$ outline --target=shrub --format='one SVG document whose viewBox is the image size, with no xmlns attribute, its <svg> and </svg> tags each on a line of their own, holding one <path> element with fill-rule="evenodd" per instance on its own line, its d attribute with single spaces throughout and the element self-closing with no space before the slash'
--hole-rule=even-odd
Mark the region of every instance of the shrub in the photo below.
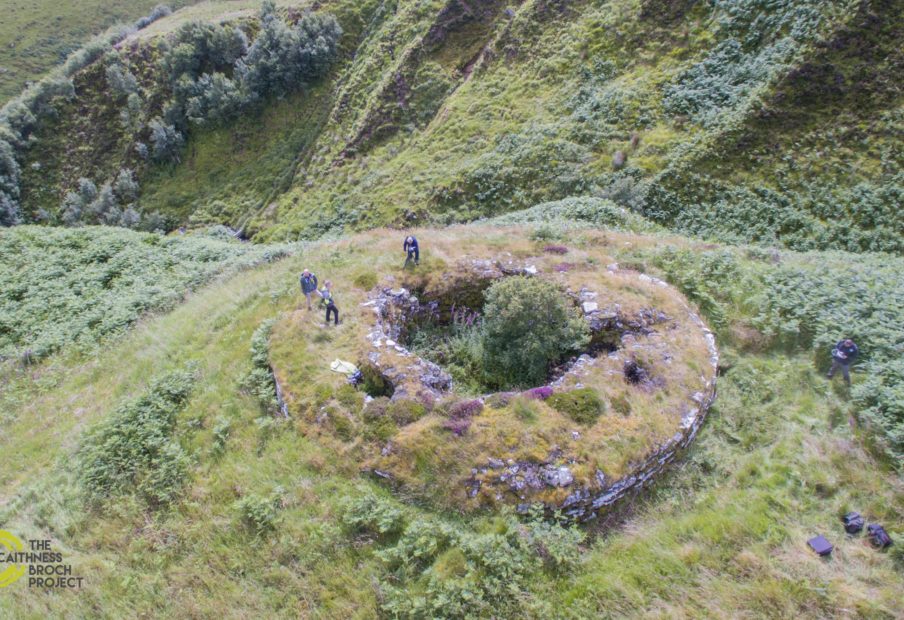
<svg viewBox="0 0 904 620">
<path fill-rule="evenodd" d="M 381 608 L 390 617 L 428 618 L 519 617 L 526 615 L 518 612 L 520 594 L 527 586 L 529 577 L 539 566 L 538 550 L 547 546 L 534 543 L 542 539 L 558 552 L 569 544 L 563 540 L 558 546 L 551 535 L 537 529 L 534 539 L 514 517 L 501 519 L 492 533 L 477 533 L 439 521 L 424 519 L 411 520 L 394 544 L 379 554 L 392 572 L 392 578 L 382 582 L 385 597 Z M 411 588 L 416 579 L 419 587 L 419 596 L 411 597 Z"/>
<path fill-rule="evenodd" d="M 396 505 L 393 501 L 370 494 L 345 501 L 343 508 L 342 521 L 347 528 L 355 532 L 365 532 L 383 537 L 388 537 L 400 533 L 406 525 L 406 516 L 404 511 Z"/>
<path fill-rule="evenodd" d="M 520 276 L 503 279 L 490 286 L 485 295 L 485 336 L 484 340 L 486 372 L 500 385 L 518 385 L 543 383 L 550 365 L 559 361 L 568 353 L 586 346 L 590 338 L 588 326 L 562 292 L 544 280 Z"/>
<path fill-rule="evenodd" d="M 394 421 L 387 411 L 389 407 L 389 399 L 385 397 L 378 397 L 366 404 L 362 414 L 365 426 L 363 433 L 365 439 L 384 442 L 390 439 L 398 430 Z"/>
<path fill-rule="evenodd" d="M 546 519 L 542 506 L 536 506 L 531 509 L 526 525 L 527 537 L 528 542 L 543 560 L 546 568 L 557 573 L 566 572 L 575 568 L 580 558 L 580 546 L 584 541 L 586 537 L 583 531 L 575 525 L 564 526 L 555 520 Z"/>
<path fill-rule="evenodd" d="M 372 290 L 377 284 L 378 280 L 377 276 L 374 272 L 369 271 L 356 275 L 353 281 L 354 285 L 359 288 L 365 290 Z"/>
<path fill-rule="evenodd" d="M 466 417 L 464 418 L 453 418 L 446 420 L 443 424 L 443 428 L 451 432 L 455 435 L 460 437 L 466 434 L 471 424 L 471 419 Z"/>
<path fill-rule="evenodd" d="M 140 18 L 135 22 L 134 27 L 138 30 L 145 28 L 156 21 L 172 14 L 172 10 L 168 5 L 159 4 L 154 7 L 148 15 Z"/>
<path fill-rule="evenodd" d="M 243 380 L 242 386 L 245 391 L 256 397 L 265 412 L 272 414 L 276 414 L 278 410 L 278 405 L 275 382 L 269 360 L 269 341 L 275 320 L 271 319 L 262 322 L 252 335 L 250 351 L 252 368 Z"/>
<path fill-rule="evenodd" d="M 589 426 L 595 423 L 605 409 L 605 404 L 596 391 L 590 388 L 582 388 L 554 394 L 547 401 L 554 409 L 570 417 L 575 422 Z"/>
<path fill-rule="evenodd" d="M 546 400 L 555 392 L 551 386 L 541 386 L 539 387 L 531 388 L 522 394 L 527 398 L 537 400 Z"/>
<path fill-rule="evenodd" d="M 490 395 L 485 399 L 486 405 L 494 409 L 501 409 L 509 405 L 513 398 L 519 395 L 515 392 L 498 392 Z"/>
<path fill-rule="evenodd" d="M 424 405 L 416 401 L 408 399 L 399 399 L 389 403 L 387 407 L 387 413 L 398 425 L 403 426 L 416 421 L 426 415 L 426 409 Z"/>
<path fill-rule="evenodd" d="M 330 421 L 337 436 L 344 441 L 351 441 L 355 435 L 355 429 L 354 425 L 350 419 L 344 412 L 337 410 L 333 407 L 327 407 L 327 413 Z"/>
<path fill-rule="evenodd" d="M 189 462 L 187 455 L 173 438 L 177 415 L 187 401 L 194 383 L 194 375 L 189 372 L 174 372 L 155 381 L 141 397 L 123 404 L 104 422 L 95 427 L 83 440 L 77 454 L 77 477 L 89 500 L 98 504 L 111 497 L 136 493 L 152 505 L 165 505 L 177 498 L 188 478 Z"/>
<path fill-rule="evenodd" d="M 483 402 L 477 399 L 454 402 L 448 409 L 448 417 L 455 419 L 470 418 L 479 414 L 483 408 Z"/>
<path fill-rule="evenodd" d="M 264 497 L 254 494 L 250 494 L 242 498 L 235 503 L 235 507 L 238 512 L 243 523 L 259 536 L 264 535 L 274 530 L 280 521 L 280 510 L 282 506 L 282 490 L 278 488 L 270 496 Z"/>
<path fill-rule="evenodd" d="M 378 397 L 382 396 L 391 397 L 394 391 L 394 387 L 383 375 L 379 368 L 373 364 L 366 362 L 360 365 L 361 376 L 362 380 L 361 386 L 366 393 L 373 397 Z"/>
<path fill-rule="evenodd" d="M 335 397 L 339 403 L 343 405 L 347 409 L 352 412 L 356 412 L 360 410 L 364 403 L 364 398 L 361 392 L 355 389 L 355 387 L 349 384 L 345 384 L 336 390 Z"/>
<path fill-rule="evenodd" d="M 231 423 L 228 418 L 218 417 L 212 432 L 213 449 L 212 450 L 215 455 L 221 454 L 225 451 L 227 442 L 231 431 Z"/>
</svg>

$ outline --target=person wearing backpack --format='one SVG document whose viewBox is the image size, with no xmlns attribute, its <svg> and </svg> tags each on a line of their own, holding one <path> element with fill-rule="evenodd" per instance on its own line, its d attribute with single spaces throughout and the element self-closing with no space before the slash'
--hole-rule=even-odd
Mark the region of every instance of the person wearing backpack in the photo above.
<svg viewBox="0 0 904 620">
<path fill-rule="evenodd" d="M 321 300 L 321 304 L 326 308 L 326 314 L 325 321 L 328 326 L 331 314 L 334 316 L 334 325 L 339 325 L 339 317 L 338 308 L 336 307 L 334 297 L 331 289 L 332 285 L 331 281 L 327 280 L 320 292 Z"/>
<path fill-rule="evenodd" d="M 302 274 L 300 277 L 300 283 L 301 289 L 307 301 L 308 311 L 312 310 L 311 298 L 313 293 L 317 291 L 318 281 L 316 275 L 312 274 L 308 269 L 304 269 Z"/>
<path fill-rule="evenodd" d="M 838 342 L 832 352 L 832 365 L 827 375 L 827 379 L 831 379 L 840 368 L 845 381 L 849 387 L 851 383 L 850 376 L 850 367 L 859 355 L 859 349 L 852 339 L 848 338 Z"/>
<path fill-rule="evenodd" d="M 403 245 L 403 249 L 407 254 L 405 265 L 406 268 L 413 259 L 415 265 L 419 265 L 419 247 L 417 239 L 413 236 L 407 236 L 404 241 Z"/>
</svg>

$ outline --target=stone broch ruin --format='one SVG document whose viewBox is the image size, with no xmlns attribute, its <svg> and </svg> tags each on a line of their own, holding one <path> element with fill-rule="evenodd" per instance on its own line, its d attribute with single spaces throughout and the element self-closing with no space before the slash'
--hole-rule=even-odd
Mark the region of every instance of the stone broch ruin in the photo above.
<svg viewBox="0 0 904 620">
<path fill-rule="evenodd" d="M 709 367 L 700 380 L 698 389 L 688 394 L 673 435 L 634 463 L 626 475 L 611 480 L 598 469 L 591 480 L 576 481 L 566 454 L 554 450 L 544 462 L 494 458 L 474 464 L 463 492 L 467 498 L 474 498 L 483 490 L 492 489 L 498 499 L 511 499 L 520 510 L 526 510 L 532 502 L 532 496 L 549 489 L 562 489 L 568 492 L 564 499 L 546 507 L 579 521 L 591 519 L 629 494 L 651 483 L 694 439 L 715 396 L 715 382 L 719 356 L 713 334 L 693 310 L 684 303 L 685 317 L 697 332 L 696 336 L 704 341 L 709 354 Z M 366 336 L 369 345 L 365 362 L 372 365 L 393 388 L 392 399 L 441 397 L 451 392 L 453 380 L 441 367 L 412 353 L 403 344 L 412 318 L 425 310 L 443 313 L 454 300 L 473 298 L 497 279 L 513 275 L 541 276 L 533 265 L 507 261 L 473 260 L 455 270 L 458 275 L 439 289 L 424 291 L 420 297 L 405 287 L 386 287 L 376 290 L 364 306 L 372 310 L 372 322 Z M 617 302 L 605 303 L 598 291 L 583 287 L 569 292 L 590 327 L 594 342 L 618 340 L 614 350 L 580 355 L 549 381 L 550 388 L 581 387 L 581 378 L 594 372 L 601 355 L 624 362 L 624 379 L 631 381 L 652 381 L 634 361 L 635 349 L 646 347 L 658 328 L 668 323 L 672 318 L 654 308 L 646 308 L 631 314 L 624 313 Z M 634 274 L 614 264 L 607 266 L 608 273 L 623 275 L 631 273 L 643 285 L 669 289 L 682 299 L 667 283 L 644 274 Z M 391 479 L 392 473 L 376 470 L 381 477 Z"/>
</svg>

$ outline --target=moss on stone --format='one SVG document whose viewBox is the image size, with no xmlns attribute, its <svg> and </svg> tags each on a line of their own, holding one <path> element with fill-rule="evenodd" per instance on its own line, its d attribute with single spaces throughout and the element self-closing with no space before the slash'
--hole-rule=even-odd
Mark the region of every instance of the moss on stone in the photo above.
<svg viewBox="0 0 904 620">
<path fill-rule="evenodd" d="M 589 426 L 595 423 L 605 410 L 605 403 L 600 397 L 595 390 L 588 388 L 581 388 L 565 392 L 554 394 L 546 401 L 555 409 L 568 416 L 576 422 Z"/>
</svg>

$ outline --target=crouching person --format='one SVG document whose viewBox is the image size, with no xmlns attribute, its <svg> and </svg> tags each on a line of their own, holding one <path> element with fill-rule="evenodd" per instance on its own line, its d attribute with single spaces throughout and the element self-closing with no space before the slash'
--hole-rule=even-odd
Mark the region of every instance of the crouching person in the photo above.
<svg viewBox="0 0 904 620">
<path fill-rule="evenodd" d="M 852 339 L 847 338 L 838 342 L 832 352 L 832 365 L 826 377 L 831 379 L 840 368 L 845 382 L 849 385 L 851 384 L 850 375 L 850 367 L 859 355 L 859 349 Z"/>
<path fill-rule="evenodd" d="M 419 263 L 419 247 L 417 239 L 413 236 L 407 236 L 404 241 L 403 246 L 403 250 L 406 254 L 406 259 L 404 267 L 407 267 L 412 261 L 416 267 Z"/>
</svg>

